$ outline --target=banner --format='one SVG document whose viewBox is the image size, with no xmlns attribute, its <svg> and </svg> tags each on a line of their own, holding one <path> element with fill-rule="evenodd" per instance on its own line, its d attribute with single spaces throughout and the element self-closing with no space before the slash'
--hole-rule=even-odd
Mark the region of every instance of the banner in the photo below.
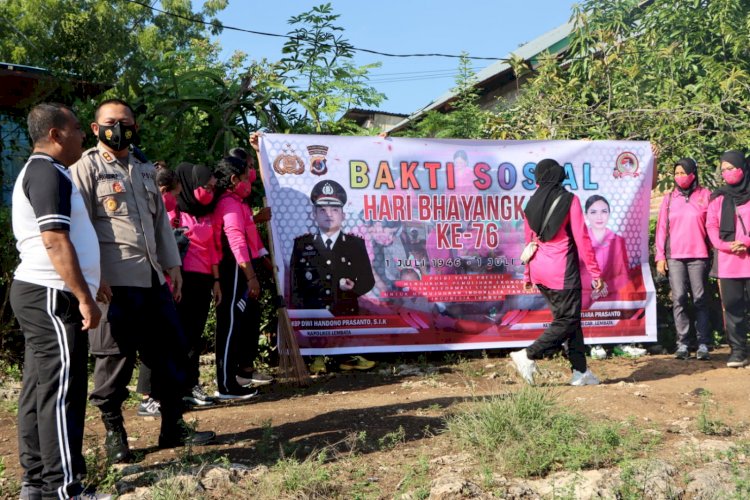
<svg viewBox="0 0 750 500">
<path fill-rule="evenodd" d="M 272 229 L 278 275 L 303 355 L 381 352 L 507 348 L 528 345 L 542 333 L 553 317 L 538 290 L 525 291 L 520 257 L 524 244 L 523 208 L 535 189 L 535 164 L 543 158 L 555 158 L 567 171 L 566 187 L 579 197 L 606 288 L 599 293 L 590 289 L 591 278 L 583 267 L 583 329 L 587 343 L 622 343 L 656 341 L 656 297 L 648 263 L 648 225 L 653 159 L 648 141 L 484 141 L 265 134 L 260 141 L 261 173 L 268 201 L 273 210 Z"/>
</svg>

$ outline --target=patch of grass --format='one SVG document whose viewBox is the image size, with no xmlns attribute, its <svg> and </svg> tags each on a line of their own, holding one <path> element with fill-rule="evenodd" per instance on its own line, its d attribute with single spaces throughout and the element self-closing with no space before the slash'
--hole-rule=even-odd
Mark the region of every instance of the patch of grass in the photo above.
<svg viewBox="0 0 750 500">
<path fill-rule="evenodd" d="M 484 364 L 479 365 L 473 361 L 475 360 L 460 357 L 456 365 L 456 369 L 460 372 L 467 377 L 481 377 L 485 375 L 486 369 L 484 368 Z"/>
<path fill-rule="evenodd" d="M 257 491 L 263 492 L 263 498 L 293 497 L 298 498 L 329 498 L 337 496 L 338 487 L 326 465 L 328 457 L 324 450 L 302 461 L 292 458 L 280 459 L 262 479 Z"/>
<path fill-rule="evenodd" d="M 14 414 L 18 414 L 18 402 L 17 398 L 13 398 L 15 399 L 0 400 L 0 411 L 6 412 Z"/>
<path fill-rule="evenodd" d="M 378 439 L 378 445 L 379 449 L 384 450 L 391 450 L 397 446 L 405 441 L 406 434 L 403 426 L 399 426 L 397 430 L 386 434 Z"/>
<path fill-rule="evenodd" d="M 447 431 L 471 453 L 478 451 L 507 473 L 522 477 L 541 476 L 555 470 L 573 470 L 606 467 L 643 453 L 648 445 L 648 438 L 632 423 L 624 424 L 592 420 L 561 405 L 554 393 L 546 389 L 526 387 L 518 392 L 502 397 L 495 397 L 481 400 L 473 407 L 447 418 Z"/>
<path fill-rule="evenodd" d="M 96 446 L 84 453 L 84 457 L 87 473 L 86 484 L 94 488 L 100 493 L 114 493 L 116 482 L 121 479 L 121 473 L 109 465 L 103 446 Z"/>
<path fill-rule="evenodd" d="M 750 456 L 750 442 L 744 441 L 745 442 L 736 443 L 735 446 L 728 451 L 721 454 L 722 458 L 728 461 L 731 467 L 734 490 L 734 496 L 729 497 L 735 499 L 743 499 L 750 498 L 750 469 L 747 464 L 747 457 Z"/>
<path fill-rule="evenodd" d="M 638 473 L 638 468 L 635 463 L 628 461 L 621 463 L 620 482 L 617 489 L 617 498 L 624 500 L 639 500 L 645 497 L 645 486 Z"/>
<path fill-rule="evenodd" d="M 275 440 L 273 433 L 272 419 L 267 419 L 262 422 L 261 427 L 261 437 L 256 444 L 256 448 L 259 454 L 264 457 L 269 457 L 275 450 L 274 444 Z"/>
<path fill-rule="evenodd" d="M 712 416 L 718 411 L 718 405 L 711 400 L 711 391 L 703 390 L 700 395 L 701 399 L 701 410 L 698 416 L 697 421 L 698 428 L 700 432 L 706 435 L 727 436 L 731 435 L 732 429 L 721 420 Z"/>
<path fill-rule="evenodd" d="M 415 500 L 424 500 L 428 498 L 430 494 L 430 485 L 429 462 L 426 456 L 420 455 L 416 464 L 411 465 L 408 471 L 397 487 L 397 494 L 394 498 L 407 498 Z"/>
<path fill-rule="evenodd" d="M 443 359 L 445 364 L 451 365 L 456 364 L 459 362 L 460 357 L 457 353 L 453 352 L 448 352 L 444 355 Z"/>
<path fill-rule="evenodd" d="M 347 496 L 352 499 L 357 500 L 363 500 L 375 498 L 382 498 L 380 488 L 374 473 L 370 469 L 366 462 L 358 460 L 356 457 L 348 461 L 349 469 L 348 477 L 351 483 L 347 488 Z M 344 467 L 346 464 L 342 464 Z"/>
<path fill-rule="evenodd" d="M 202 488 L 198 485 L 197 480 L 192 477 L 188 477 L 175 475 L 165 477 L 156 482 L 150 489 L 150 495 L 153 500 L 181 500 L 191 498 L 201 498 L 200 492 Z"/>
<path fill-rule="evenodd" d="M 6 477 L 6 472 L 5 457 L 0 457 L 0 498 L 18 498 L 21 487 L 21 484 L 17 480 Z"/>
</svg>

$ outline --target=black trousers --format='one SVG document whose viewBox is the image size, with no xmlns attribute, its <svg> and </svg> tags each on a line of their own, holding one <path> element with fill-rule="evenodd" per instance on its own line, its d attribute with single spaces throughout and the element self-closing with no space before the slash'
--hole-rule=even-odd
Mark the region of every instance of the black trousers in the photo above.
<svg viewBox="0 0 750 500">
<path fill-rule="evenodd" d="M 583 333 L 581 327 L 581 317 L 582 295 L 581 289 L 552 290 L 542 285 L 537 285 L 548 304 L 553 315 L 553 320 L 541 336 L 531 345 L 526 349 L 529 359 L 542 359 L 545 355 L 560 349 L 564 342 L 568 341 L 568 359 L 573 369 L 582 373 L 587 370 Z"/>
<path fill-rule="evenodd" d="M 720 278 L 721 299 L 724 307 L 724 316 L 728 342 L 730 346 L 732 356 L 744 360 L 747 356 L 747 337 L 748 329 L 745 317 L 746 312 L 748 309 L 748 297 L 750 297 L 750 279 L 742 278 Z"/>
<path fill-rule="evenodd" d="M 212 275 L 192 272 L 183 272 L 182 298 L 180 302 L 176 304 L 176 309 L 188 347 L 186 371 L 187 386 L 191 388 L 199 384 L 199 361 L 202 345 L 202 336 L 208 316 L 211 302 L 214 279 Z M 140 368 L 137 388 L 137 392 L 150 395 L 152 391 L 151 377 L 153 372 L 143 361 Z"/>
<path fill-rule="evenodd" d="M 186 377 L 187 347 L 169 287 L 158 283 L 155 273 L 151 288 L 129 287 L 112 287 L 113 297 L 108 309 L 107 322 L 98 331 L 98 336 L 92 339 L 91 352 L 95 355 L 94 388 L 89 397 L 92 404 L 101 410 L 105 419 L 121 419 L 121 406 L 128 396 L 127 388 L 138 354 L 146 366 L 151 368 L 151 395 L 161 403 L 162 433 L 169 434 L 176 431 L 183 412 L 182 397 L 188 390 Z"/>
<path fill-rule="evenodd" d="M 234 378 L 241 369 L 251 369 L 258 352 L 258 342 L 260 334 L 260 302 L 247 297 L 247 283 L 244 274 L 232 256 L 226 253 L 220 265 L 220 282 L 222 293 L 222 301 L 217 310 L 216 349 L 216 370 L 218 390 L 222 393 L 231 394 L 240 387 Z"/>
<path fill-rule="evenodd" d="M 188 354 L 187 377 L 188 386 L 193 387 L 199 384 L 199 368 L 200 356 L 203 343 L 202 338 L 211 304 L 214 279 L 212 275 L 192 272 L 183 272 L 183 288 L 182 299 L 177 305 L 178 316 L 188 343 Z"/>
<path fill-rule="evenodd" d="M 82 493 L 81 481 L 86 472 L 82 449 L 87 386 L 87 335 L 83 329 L 78 300 L 70 293 L 20 281 L 13 281 L 10 293 L 11 306 L 23 332 L 25 341 L 23 381 L 18 410 L 18 432 L 20 463 L 23 469 L 23 482 L 35 489 L 41 490 L 44 498 L 66 498 Z"/>
</svg>

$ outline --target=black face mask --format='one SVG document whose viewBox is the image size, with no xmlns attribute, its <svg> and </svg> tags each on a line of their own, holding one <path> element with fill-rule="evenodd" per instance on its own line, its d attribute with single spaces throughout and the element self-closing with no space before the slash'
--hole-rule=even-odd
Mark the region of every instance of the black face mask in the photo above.
<svg viewBox="0 0 750 500">
<path fill-rule="evenodd" d="M 139 138 L 134 124 L 127 126 L 118 121 L 113 126 L 99 125 L 98 139 L 103 143 L 111 148 L 115 151 L 121 151 L 125 149 L 130 145 L 139 143 Z"/>
</svg>

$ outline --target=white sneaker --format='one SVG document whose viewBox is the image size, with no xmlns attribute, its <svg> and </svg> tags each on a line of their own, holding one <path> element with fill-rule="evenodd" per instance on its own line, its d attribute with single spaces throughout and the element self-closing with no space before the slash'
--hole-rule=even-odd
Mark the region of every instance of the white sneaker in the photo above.
<svg viewBox="0 0 750 500">
<path fill-rule="evenodd" d="M 592 348 L 591 347 L 590 355 L 592 359 L 600 360 L 605 359 L 607 358 L 607 354 L 605 349 L 601 346 L 596 346 Z"/>
<path fill-rule="evenodd" d="M 534 360 L 528 359 L 526 349 L 523 350 L 512 352 L 510 356 L 516 369 L 523 379 L 530 385 L 534 385 L 534 375 L 537 371 L 537 366 Z"/>
<path fill-rule="evenodd" d="M 247 377 L 240 375 L 236 375 L 236 380 L 239 385 L 243 387 L 256 387 L 260 386 L 267 385 L 273 382 L 274 378 L 272 376 L 256 371 L 251 376 Z"/>
<path fill-rule="evenodd" d="M 588 369 L 583 373 L 573 369 L 573 375 L 570 384 L 572 386 L 599 385 L 600 382 L 596 376 L 592 373 L 590 369 Z"/>
<path fill-rule="evenodd" d="M 234 394 L 223 393 L 218 390 L 214 392 L 214 398 L 218 400 L 224 401 L 233 400 L 247 400 L 257 396 L 258 392 L 256 389 L 244 388 L 240 388 L 240 390 L 234 391 Z"/>
</svg>

